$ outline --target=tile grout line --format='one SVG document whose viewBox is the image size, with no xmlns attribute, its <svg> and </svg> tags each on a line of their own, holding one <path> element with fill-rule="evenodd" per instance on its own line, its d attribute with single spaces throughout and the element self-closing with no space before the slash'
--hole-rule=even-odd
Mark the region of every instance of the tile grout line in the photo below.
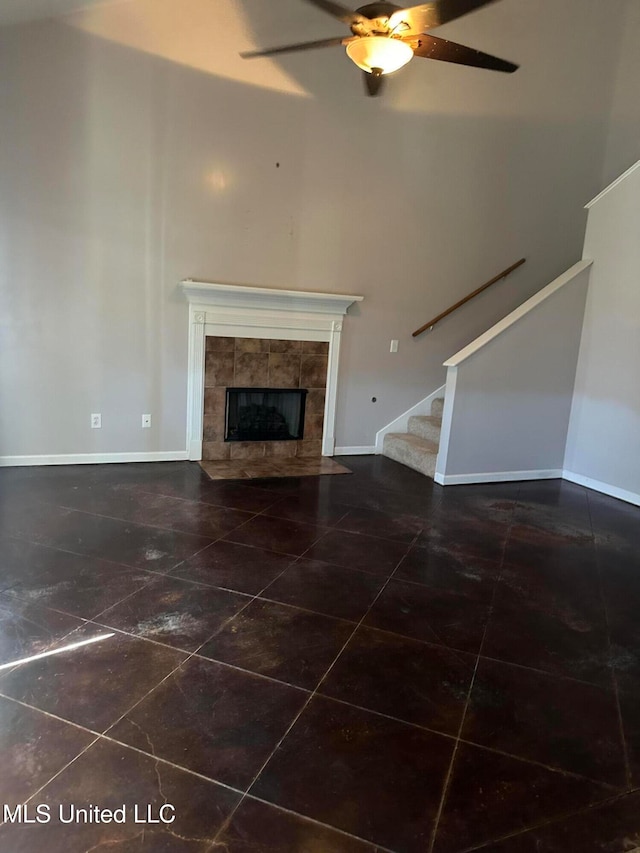
<svg viewBox="0 0 640 853">
<path fill-rule="evenodd" d="M 141 521 L 137 521 L 121 516 L 115 516 L 88 510 L 84 510 L 74 506 L 69 506 L 56 500 L 36 499 L 35 503 L 40 505 L 54 507 L 92 517 L 118 521 L 140 527 L 152 528 L 186 535 L 212 539 L 209 543 L 199 550 L 196 554 L 222 539 L 230 533 L 243 526 L 249 521 L 279 503 L 282 498 L 278 497 L 264 509 L 257 512 L 241 509 L 223 504 L 213 504 L 184 497 L 149 491 L 143 488 L 140 493 L 152 496 L 159 494 L 165 499 L 183 501 L 187 503 L 194 503 L 210 507 L 216 510 L 247 513 L 251 517 L 217 537 L 210 537 L 205 534 L 197 533 L 190 531 Z M 43 544 L 34 540 L 15 537 L 19 541 L 24 541 L 39 545 Z M 191 558 L 194 554 L 172 567 L 171 571 L 187 559 Z M 72 551 L 66 551 L 81 556 L 91 556 Z M 106 486 L 105 489 L 112 489 L 114 486 Z M 56 547 L 48 544 L 43 547 Z"/>
<path fill-rule="evenodd" d="M 30 796 L 25 800 L 23 804 L 27 804 L 50 784 L 88 751 L 92 747 L 100 740 L 100 736 L 98 734 L 89 744 L 68 762 Z M 5 826 L 4 822 L 0 822 L 0 826 Z"/>
<path fill-rule="evenodd" d="M 76 551 L 56 545 L 31 539 L 23 538 L 13 535 L 5 538 L 19 544 L 26 544 L 55 551 L 62 554 L 68 554 L 77 557 L 95 560 L 117 566 L 123 569 L 146 572 L 157 577 L 167 576 L 173 571 L 185 562 L 220 541 L 222 537 L 215 539 L 211 539 L 201 548 L 188 556 L 181 559 L 163 572 L 143 567 L 130 563 L 125 563 L 84 552 Z M 182 531 L 170 530 L 167 532 L 182 533 Z M 199 536 L 197 538 L 208 538 Z M 122 519 L 112 519 L 120 521 Z"/>
<path fill-rule="evenodd" d="M 288 517 L 268 513 L 272 507 L 268 507 L 256 515 L 258 516 L 283 521 L 296 524 L 326 528 L 321 537 L 332 531 L 347 533 L 351 535 L 369 537 L 373 539 L 391 542 L 400 545 L 407 545 L 407 541 L 387 536 L 378 535 L 361 531 L 338 526 L 347 516 L 355 510 L 363 510 L 373 513 L 378 513 L 382 515 L 392 515 L 383 511 L 370 509 L 362 507 L 349 507 L 346 512 L 337 519 L 331 523 L 316 524 L 313 520 L 309 520 L 293 519 Z M 403 513 L 398 513 L 395 517 L 411 518 L 423 522 L 419 516 L 413 516 Z M 415 543 L 416 536 L 414 536 L 408 546 L 413 547 Z M 421 528 L 420 533 L 425 529 Z M 236 528 L 230 532 L 235 532 Z"/>
<path fill-rule="evenodd" d="M 136 752 L 144 756 L 240 794 L 245 795 L 293 814 L 299 813 L 275 804 L 214 778 L 163 757 L 147 751 L 107 734 L 109 727 L 102 733 L 85 725 L 62 717 L 24 701 L 0 692 L 0 696 L 6 700 L 84 732 L 95 737 L 83 750 L 31 795 L 25 802 L 29 801 L 89 748 L 99 740 L 105 740 Z M 610 800 L 626 796 L 633 791 L 617 791 L 614 786 L 586 776 L 509 753 L 461 738 L 461 742 L 493 754 L 498 754 L 520 762 L 543 768 L 552 772 L 595 783 L 612 789 Z M 399 718 L 322 693 L 318 693 L 322 698 L 336 703 L 433 734 L 449 740 L 455 740 L 457 736 Z M 227 664 L 222 665 L 253 676 L 262 678 L 305 693 L 311 693 L 311 691 Z M 350 834 L 317 820 L 304 815 L 299 816 L 348 835 Z M 600 801 L 587 807 L 592 808 L 604 801 Z M 360 836 L 350 836 L 356 838 Z"/>
<path fill-rule="evenodd" d="M 175 495 L 167 494 L 163 492 L 153 492 L 143 488 L 138 491 L 142 494 L 152 496 L 159 496 L 170 499 L 182 501 L 189 503 L 195 503 L 211 507 L 215 509 L 222 509 L 253 513 L 253 510 L 247 510 L 221 503 L 213 503 L 192 498 Z M 241 481 L 234 480 L 222 481 L 216 481 L 209 479 L 205 483 L 205 485 L 220 483 L 231 483 L 236 486 L 240 486 L 245 487 Z M 255 492 L 260 487 L 252 487 Z M 278 502 L 279 499 L 275 499 L 274 504 Z M 263 490 L 266 494 L 270 490 Z M 273 504 L 269 504 L 271 507 Z"/>
<path fill-rule="evenodd" d="M 521 488 L 518 488 L 507 529 L 507 533 L 503 546 L 499 572 L 495 582 L 493 593 L 482 637 L 476 658 L 475 665 L 462 714 L 455 743 L 443 784 L 442 792 L 433 825 L 431 837 L 427 853 L 434 853 L 440 823 L 450 788 L 455 764 L 460 743 L 463 742 L 461 737 L 475 683 L 477 673 L 486 636 L 493 614 L 493 609 L 498 588 L 502 575 L 503 565 L 513 520 Z"/>
<path fill-rule="evenodd" d="M 68 554 L 72 556 L 96 560 L 102 563 L 106 563 L 129 571 L 134 570 L 148 573 L 155 576 L 162 576 L 168 572 L 160 572 L 102 557 L 97 557 L 90 554 L 82 553 L 58 546 L 29 539 L 24 539 L 11 535 L 3 537 L 5 541 L 9 541 L 22 545 L 27 544 L 39 548 L 50 550 L 62 554 Z M 188 557 L 176 564 L 177 567 L 191 557 Z M 215 543 L 211 542 L 199 550 L 203 550 Z M 167 571 L 172 571 L 173 567 Z"/>
<path fill-rule="evenodd" d="M 43 500 L 36 502 L 47 507 L 51 507 L 64 510 L 70 513 L 76 513 L 93 518 L 105 519 L 111 521 L 116 521 L 128 525 L 144 528 L 150 528 L 154 530 L 160 530 L 171 533 L 202 538 L 207 538 L 212 539 L 212 537 L 199 533 L 195 533 L 177 528 L 167 527 L 147 522 L 136 521 L 126 518 L 99 513 L 81 509 L 56 502 L 55 501 L 49 502 Z M 31 540 L 15 536 L 23 541 L 33 542 L 35 544 L 42 544 Z M 217 509 L 233 509 L 222 507 L 216 506 Z M 240 510 L 233 510 L 236 511 L 247 512 Z"/>
<path fill-rule="evenodd" d="M 498 842 L 525 837 L 528 833 L 532 833 L 556 823 L 560 823 L 602 808 L 634 795 L 640 791 L 639 787 L 628 791 L 620 792 L 603 800 L 591 803 L 577 810 L 568 812 L 542 821 L 541 823 L 499 837 L 499 838 L 483 842 L 479 845 L 467 848 L 460 853 L 479 853 Z M 629 852 L 634 853 L 639 848 L 635 848 Z"/>
<path fill-rule="evenodd" d="M 339 834 L 345 837 L 365 844 L 369 846 L 373 845 L 375 848 L 375 853 L 396 853 L 395 851 L 348 832 L 286 807 L 269 802 L 269 801 L 255 795 L 245 794 L 249 799 L 294 816 L 322 828 Z M 214 850 L 217 844 L 215 839 L 214 844 L 209 850 Z M 307 853 L 307 851 L 302 851 L 302 853 Z"/>
<path fill-rule="evenodd" d="M 84 624 L 76 626 L 69 631 L 51 640 L 50 644 L 47 645 L 44 650 L 45 652 L 52 651 L 55 644 L 60 643 L 71 636 L 74 632 L 79 630 L 89 624 L 91 620 L 81 617 L 77 617 L 72 614 L 68 614 L 63 611 L 59 611 L 41 606 L 39 606 L 43 609 L 66 616 L 76 619 Z M 13 673 L 21 664 L 18 660 L 12 668 L 7 670 L 0 675 L 0 686 L 3 679 Z"/>
<path fill-rule="evenodd" d="M 194 656 L 207 662 L 216 664 L 243 674 L 270 682 L 286 688 L 308 694 L 312 699 L 313 690 L 247 669 L 234 664 L 201 655 L 196 651 L 191 652 L 134 635 L 120 629 L 111 629 L 128 637 L 157 645 L 186 655 L 185 659 L 177 668 Z M 617 786 L 561 767 L 546 764 L 531 758 L 517 755 L 474 741 L 460 738 L 461 742 L 491 753 L 501 755 L 523 763 L 541 767 L 547 770 L 609 787 L 615 790 Z M 457 740 L 457 735 L 433 728 L 342 699 L 320 691 L 320 684 L 316 690 L 320 697 L 335 703 L 358 710 L 439 736 L 449 740 Z M 0 697 L 30 708 L 60 721 L 95 734 L 136 750 L 145 754 L 150 755 L 138 748 L 105 734 L 109 730 L 119 722 L 120 718 L 106 729 L 102 733 L 69 719 L 64 718 L 3 692 L 0 685 Z M 194 773 L 218 784 L 226 784 L 213 777 L 208 777 L 191 770 L 185 765 L 179 765 L 167 759 L 159 759 L 180 769 Z"/>
<path fill-rule="evenodd" d="M 65 771 L 88 751 L 100 738 L 100 734 L 95 736 L 87 745 L 87 746 L 78 753 L 26 799 L 23 804 L 27 804 L 40 793 L 62 773 Z M 40 711 L 24 703 L 18 703 L 33 710 Z M 3 820 L 0 819 L 0 827 L 5 825 Z M 59 720 L 60 719 L 52 715 L 47 715 Z M 91 731 L 81 727 L 77 727 L 87 731 Z M 61 721 L 68 724 L 68 721 Z M 95 734 L 93 731 L 91 734 Z"/>
<path fill-rule="evenodd" d="M 105 734 L 74 722 L 70 721 L 18 699 L 0 694 L 4 698 L 16 704 L 64 724 L 80 730 L 94 737 L 89 744 L 24 801 L 25 803 L 29 802 L 39 793 L 59 776 L 66 769 L 98 742 L 103 740 L 139 754 L 153 761 L 158 762 L 177 770 L 201 779 L 211 784 L 219 786 L 242 795 L 242 790 L 215 779 L 208 777 L 189 768 L 177 764 L 169 760 L 150 753 Z"/>
<path fill-rule="evenodd" d="M 247 788 L 243 797 L 221 827 L 214 839 L 214 845 L 220 835 L 228 826 L 247 796 L 251 796 L 251 791 L 264 770 L 294 727 L 319 690 L 322 684 L 338 660 L 353 637 L 361 626 L 382 593 L 405 558 L 411 546 L 409 546 L 406 552 L 398 562 L 377 594 L 345 642 L 324 674 L 299 711 L 295 716 L 274 748 L 262 765 Z M 415 540 L 420 534 L 416 534 Z M 302 556 L 307 553 L 307 549 Z M 278 805 L 273 803 L 270 805 Z"/>
<path fill-rule="evenodd" d="M 534 759 L 517 755 L 471 740 L 459 737 L 460 743 L 471 746 L 486 752 L 502 756 L 526 764 L 542 768 L 548 771 L 599 785 L 616 792 L 614 796 L 625 796 L 629 791 L 622 791 L 614 785 L 556 766 L 549 765 Z M 452 734 L 413 722 L 363 706 L 359 705 L 337 698 L 325 693 L 318 693 L 319 696 L 330 701 L 365 712 L 386 719 L 450 740 L 458 741 L 458 734 Z"/>
<path fill-rule="evenodd" d="M 159 582 L 163 579 L 168 580 L 180 581 L 197 586 L 202 586 L 214 589 L 220 589 L 217 587 L 212 587 L 208 585 L 182 578 L 173 575 L 172 572 L 177 569 L 189 560 L 196 558 L 214 544 L 220 541 L 219 539 L 208 544 L 198 551 L 178 563 L 166 573 L 153 573 L 155 576 L 138 588 L 127 595 L 106 607 L 93 616 L 89 621 L 95 621 L 107 611 L 120 605 L 139 592 L 145 591 L 150 584 Z M 137 635 L 131 635 L 136 636 L 140 639 L 147 639 L 142 638 Z M 244 593 L 235 593 L 242 595 Z"/>
<path fill-rule="evenodd" d="M 319 692 L 320 687 L 337 661 L 341 654 L 343 654 L 344 650 L 353 637 L 357 629 L 361 626 L 362 622 L 366 617 L 369 611 L 373 606 L 380 595 L 384 590 L 392 578 L 396 573 L 399 569 L 401 564 L 406 558 L 407 554 L 405 554 L 396 566 L 392 573 L 387 577 L 386 581 L 376 597 L 365 614 L 356 627 L 337 656 L 329 669 L 320 681 L 311 697 L 309 698 L 313 698 L 313 696 L 317 691 L 320 696 L 326 695 Z M 313 546 L 312 544 L 302 555 L 297 556 L 293 555 L 287 555 L 292 557 L 292 562 L 280 572 L 278 576 L 269 582 L 261 591 L 250 597 L 251 601 L 247 602 L 247 606 L 254 600 L 258 598 L 269 601 L 272 599 L 267 599 L 263 597 L 265 592 L 271 584 L 276 582 L 278 578 L 282 576 L 289 568 L 303 558 Z M 481 642 L 480 650 L 476 656 L 476 661 L 474 669 L 474 674 L 465 705 L 465 709 L 463 715 L 463 721 L 466 714 L 473 686 L 473 681 L 481 660 L 484 659 L 481 653 L 482 648 L 489 624 L 489 618 L 487 624 L 483 633 L 483 638 Z M 174 579 L 178 579 L 171 573 L 177 569 L 195 555 L 191 555 L 191 557 L 187 558 L 179 563 L 171 569 L 166 573 L 149 572 L 150 575 L 155 576 L 157 580 L 161 577 L 173 577 Z M 266 762 L 259 772 L 258 776 L 254 780 L 251 784 L 250 788 L 245 792 L 242 797 L 243 800 L 247 795 L 251 799 L 257 800 L 261 802 L 265 802 L 274 807 L 280 809 L 284 811 L 289 811 L 281 806 L 275 806 L 275 804 L 260 800 L 260 798 L 254 795 L 248 794 L 250 789 L 257 781 L 258 777 L 262 772 L 266 766 Z M 102 738 L 108 741 L 111 741 L 115 743 L 119 743 L 119 742 L 105 734 L 98 734 L 95 740 L 90 743 L 88 747 L 76 756 L 76 758 L 82 754 L 89 748 L 96 743 L 98 739 Z M 165 759 L 157 758 L 152 755 L 151 758 L 158 761 L 171 765 L 183 771 L 184 772 L 191 773 L 195 775 L 201 775 L 187 769 L 178 765 L 175 765 Z M 296 718 L 279 743 L 276 747 L 271 755 L 267 761 L 270 761 L 273 756 L 282 743 L 282 742 L 289 732 L 297 720 Z M 145 585 L 143 586 L 128 595 L 109 607 L 114 607 L 131 596 L 144 589 Z M 201 549 L 197 554 L 202 552 L 206 550 L 214 544 L 224 538 L 219 536 L 219 539 L 210 542 Z M 459 728 L 459 731 L 457 739 L 457 743 L 474 743 L 469 741 L 465 741 L 460 735 L 461 735 L 462 728 Z M 618 799 L 626 796 L 628 792 L 620 792 L 620 793 L 610 798 L 607 802 L 608 802 L 612 799 Z M 184 661 L 175 669 L 177 669 L 189 660 L 191 656 L 197 655 L 197 651 L 188 654 Z M 126 744 L 123 744 L 124 747 L 131 749 L 149 757 L 148 754 L 144 752 Z M 257 677 L 263 677 L 268 678 L 268 676 L 262 676 L 258 673 L 252 673 L 248 670 L 243 670 L 238 667 L 232 667 L 240 670 L 241 671 L 246 672 L 253 675 Z M 492 598 L 492 603 L 491 607 L 493 607 L 493 602 L 495 601 L 495 597 L 497 586 L 499 579 L 502 576 L 502 572 L 496 580 L 496 585 Z M 232 788 L 221 783 L 214 780 L 208 780 L 220 785 L 227 787 L 236 792 L 242 794 L 242 791 L 237 791 L 237 789 Z M 222 624 L 226 625 L 228 621 L 232 620 L 242 612 L 245 608 L 244 607 L 236 614 L 235 614 Z M 300 815 L 305 819 L 318 824 L 322 826 L 326 826 L 326 825 L 314 820 L 315 819 Z M 326 697 L 329 699 L 336 702 L 340 702 L 346 705 L 351 705 L 351 703 L 347 702 L 337 699 L 333 699 L 333 697 Z M 361 709 L 373 714 L 377 714 L 381 716 L 387 716 L 375 711 L 368 709 Z M 616 697 L 618 700 L 618 709 L 620 725 L 622 725 L 620 714 L 619 700 L 617 696 L 617 685 L 616 687 Z M 160 681 L 156 687 L 152 688 L 150 692 L 154 690 L 168 677 L 173 673 L 168 673 L 170 674 Z M 484 747 L 481 745 L 476 745 L 482 748 L 492 752 L 501 752 L 498 750 L 492 750 L 488 747 Z M 34 543 L 41 547 L 52 548 L 56 550 L 61 550 L 55 548 L 55 546 L 46 545 L 42 546 L 38 543 Z M 12 699 L 12 697 L 7 697 L 9 700 L 23 704 L 27 707 L 33 707 L 25 704 L 27 703 L 20 703 L 19 700 Z M 334 827 L 329 827 L 336 831 L 346 835 L 348 834 Z M 602 588 L 602 578 L 600 577 L 600 590 L 601 596 L 603 595 Z M 296 605 L 288 605 L 284 602 L 275 602 L 286 606 L 296 607 Z M 84 622 L 90 622 L 93 620 L 86 620 L 81 617 L 74 617 L 79 619 Z M 406 721 L 398 720 L 407 725 L 418 725 L 413 723 L 407 723 Z M 255 518 L 257 515 L 261 515 L 265 513 L 265 511 L 261 511 L 260 513 L 256 513 L 253 517 Z M 48 713 L 40 710 L 41 709 L 33 708 L 40 713 L 46 714 Z M 78 725 L 65 720 L 62 720 L 62 722 L 67 722 L 68 724 L 77 726 Z M 222 665 L 227 666 L 232 666 L 221 661 L 217 661 Z M 504 548 L 503 550 L 502 571 L 504 568 Z M 64 768 L 62 768 L 56 776 L 70 765 L 66 764 Z M 291 687 L 295 687 L 295 685 L 287 685 L 287 682 L 278 682 L 286 685 Z M 441 732 L 436 732 L 442 736 L 451 737 Z M 126 568 L 131 569 L 136 569 L 138 567 L 125 566 Z M 148 569 L 138 569 L 141 572 L 148 572 Z M 408 547 L 411 548 L 415 545 L 415 537 L 413 543 Z M 236 591 L 230 590 L 230 592 L 236 592 L 236 594 L 240 594 L 247 595 Z M 101 615 L 105 611 L 101 611 L 94 619 Z M 554 673 L 543 673 L 553 677 Z M 587 808 L 592 808 L 599 804 L 593 804 Z M 624 749 L 625 746 L 624 735 L 622 741 Z M 560 768 L 553 768 L 551 767 L 547 769 L 553 770 L 557 770 Z M 598 562 L 598 572 L 600 576 L 600 566 Z M 317 541 L 319 541 L 326 533 L 321 535 Z M 528 831 L 532 828 L 530 827 L 523 831 L 524 832 Z M 48 714 L 56 719 L 62 719 L 60 718 L 55 718 L 54 715 Z M 553 818 L 551 822 L 557 820 L 557 818 Z M 247 522 L 252 519 L 247 519 L 248 520 L 242 524 L 248 523 Z M 352 705 L 352 707 L 358 708 L 359 706 Z M 209 779 L 205 776 L 202 776 L 203 779 Z M 520 666 L 517 664 L 510 664 L 514 666 Z M 533 668 L 527 667 L 523 667 L 526 669 L 531 669 Z M 342 518 L 349 514 L 348 511 Z M 150 577 L 150 581 L 152 581 L 154 577 Z M 508 660 L 507 662 L 503 661 L 501 662 L 509 664 Z M 69 764 L 76 760 L 77 759 L 73 759 Z M 304 690 L 304 688 L 298 688 L 296 689 Z M 508 755 L 508 753 L 502 753 L 500 754 Z M 520 759 L 518 760 L 526 761 L 526 759 Z M 529 762 L 532 763 L 538 764 L 538 762 Z M 131 707 L 136 707 L 137 703 Z M 518 758 L 518 756 L 511 756 L 515 758 Z M 357 836 L 350 836 L 354 838 L 357 838 Z M 390 717 L 390 719 L 395 719 L 397 718 Z M 106 611 L 111 608 L 105 608 Z M 384 632 L 387 633 L 395 633 L 393 632 Z M 427 729 L 428 732 L 433 730 Z M 340 568 L 348 568 L 344 566 Z M 149 694 L 147 693 L 143 699 Z M 559 771 L 564 773 L 567 771 Z M 147 639 L 145 638 L 138 638 L 139 639 Z M 307 708 L 308 702 L 305 705 Z M 578 775 L 576 774 L 568 774 L 571 775 Z M 440 504 L 442 501 L 442 496 L 441 498 Z M 137 635 L 130 635 L 135 637 Z M 492 658 L 485 658 L 490 660 Z M 583 682 L 588 684 L 590 682 Z M 544 767 L 547 765 L 540 765 Z M 89 556 L 87 555 L 80 555 L 83 556 Z M 333 618 L 339 618 L 337 617 L 330 617 Z M 379 629 L 372 629 L 375 630 L 381 630 Z M 438 645 L 436 644 L 429 644 L 432 645 Z M 49 784 L 48 781 L 45 785 Z M 242 544 L 241 542 L 236 544 Z M 74 553 L 73 551 L 68 553 Z M 206 583 L 204 586 L 208 586 Z M 605 610 L 606 608 L 606 602 L 605 604 Z M 125 631 L 120 633 L 126 633 Z M 397 636 L 403 636 L 402 634 Z M 150 642 L 156 642 L 151 640 Z M 168 648 L 174 648 L 173 646 Z M 570 678 L 568 675 L 566 678 Z M 576 680 L 575 678 L 570 680 Z M 591 686 L 597 686 L 596 684 Z M 301 712 L 304 711 L 304 707 Z M 296 814 L 294 811 L 292 814 Z M 520 832 L 515 834 L 521 834 Z M 198 583 L 196 582 L 190 582 L 193 583 Z M 297 608 L 300 609 L 305 609 L 303 608 Z M 316 612 L 314 611 L 308 611 L 311 612 Z M 349 620 L 343 620 L 346 621 L 351 621 Z M 416 641 L 419 642 L 424 642 L 422 641 Z M 493 611 L 491 609 L 490 613 Z M 276 681 L 278 679 L 273 679 Z M 204 641 L 208 642 L 209 640 Z M 451 766 L 453 767 L 453 763 Z M 56 777 L 54 776 L 52 779 Z M 278 501 L 274 502 L 277 503 Z M 444 799 L 443 804 L 444 806 Z M 215 841 L 214 844 L 215 847 Z"/>
<path fill-rule="evenodd" d="M 100 735 L 105 735 L 110 731 L 130 713 L 144 701 L 153 692 L 157 689 L 195 656 L 202 660 L 211 660 L 198 655 L 198 651 L 246 609 L 258 596 L 258 594 L 251 596 L 247 594 L 247 601 L 242 608 L 222 622 L 220 626 L 202 643 L 193 652 L 187 653 L 187 657 L 183 660 L 166 675 L 137 701 L 132 705 L 119 717 L 104 730 Z M 281 574 L 289 567 L 287 565 Z M 144 638 L 136 637 L 139 640 Z"/>
<path fill-rule="evenodd" d="M 170 578 L 176 580 L 184 580 L 188 583 L 192 583 L 197 584 L 197 582 L 186 581 L 186 579 L 172 577 L 171 572 L 189 559 L 197 556 L 215 543 L 211 543 L 179 563 L 166 573 L 154 572 L 149 570 L 110 561 L 117 565 L 122 567 L 129 572 L 134 571 L 144 572 L 150 575 L 148 579 L 136 589 L 101 610 L 96 614 L 90 617 L 79 616 L 75 613 L 51 606 L 50 604 L 42 604 L 36 603 L 36 606 L 80 620 L 86 624 L 95 622 L 100 616 L 112 608 L 118 606 L 137 593 L 142 591 L 149 585 L 154 582 L 158 582 L 162 579 Z M 19 600 L 31 603 L 28 594 L 22 593 L 21 590 L 14 593 Z M 87 557 L 88 555 L 79 554 L 49 546 L 38 546 L 41 547 L 50 548 L 61 553 L 69 553 L 75 556 Z M 61 640 L 67 637 L 82 626 L 77 626 L 68 633 L 59 638 Z M 135 637 L 142 639 L 136 635 L 130 635 Z M 204 583 L 203 586 L 209 586 Z"/>
<path fill-rule="evenodd" d="M 620 690 L 616 670 L 613 659 L 611 637 L 609 614 L 602 575 L 599 549 L 593 528 L 593 521 L 591 511 L 591 505 L 588 492 L 586 496 L 593 538 L 600 597 L 604 613 L 607 632 L 607 638 L 610 674 L 615 699 L 620 739 L 624 764 L 626 785 L 629 791 L 632 787 L 632 777 L 630 765 L 620 698 Z"/>
</svg>

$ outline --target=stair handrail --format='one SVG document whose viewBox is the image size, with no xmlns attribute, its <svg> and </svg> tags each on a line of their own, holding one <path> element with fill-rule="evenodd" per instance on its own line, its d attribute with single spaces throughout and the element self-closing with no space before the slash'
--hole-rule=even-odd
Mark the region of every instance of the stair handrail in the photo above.
<svg viewBox="0 0 640 853">
<path fill-rule="evenodd" d="M 440 321 L 495 283 L 506 277 L 515 270 L 526 262 L 526 258 L 522 258 L 459 301 L 412 333 L 412 337 L 416 337 L 428 330 L 430 330 Z"/>
</svg>

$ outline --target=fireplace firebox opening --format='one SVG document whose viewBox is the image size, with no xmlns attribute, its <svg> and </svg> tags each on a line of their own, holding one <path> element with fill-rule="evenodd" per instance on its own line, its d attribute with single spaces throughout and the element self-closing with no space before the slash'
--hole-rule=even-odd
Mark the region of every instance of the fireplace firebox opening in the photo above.
<svg viewBox="0 0 640 853">
<path fill-rule="evenodd" d="M 225 441 L 277 441 L 302 440 L 304 432 L 305 406 L 307 389 L 241 388 L 226 388 Z"/>
</svg>

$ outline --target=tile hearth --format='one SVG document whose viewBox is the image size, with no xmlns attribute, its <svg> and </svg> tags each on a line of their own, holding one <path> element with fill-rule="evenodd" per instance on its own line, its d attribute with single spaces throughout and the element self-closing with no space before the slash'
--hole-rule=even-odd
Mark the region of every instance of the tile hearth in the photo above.
<svg viewBox="0 0 640 853">
<path fill-rule="evenodd" d="M 0 670 L 0 802 L 51 807 L 51 823 L 0 825 L 0 850 L 15 853 L 84 853 L 88 850 L 199 853 L 620 853 L 640 848 L 640 637 L 636 607 L 640 588 L 640 509 L 559 480 L 446 488 L 384 457 L 348 457 L 352 476 L 211 480 L 197 463 L 0 469 L 0 666 L 107 633 L 104 641 Z M 55 817 L 60 803 L 104 808 L 173 806 L 176 820 L 170 824 L 63 824 Z"/>
<path fill-rule="evenodd" d="M 327 457 L 296 457 L 277 456 L 269 458 L 243 459 L 224 461 L 202 461 L 200 465 L 207 475 L 215 480 L 227 480 L 260 478 L 314 476 L 352 473 L 349 469 Z"/>
</svg>

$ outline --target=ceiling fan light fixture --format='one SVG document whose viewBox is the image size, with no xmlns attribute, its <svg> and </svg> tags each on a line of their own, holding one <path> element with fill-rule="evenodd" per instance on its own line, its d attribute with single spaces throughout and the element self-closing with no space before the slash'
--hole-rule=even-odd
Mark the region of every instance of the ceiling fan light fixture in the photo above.
<svg viewBox="0 0 640 853">
<path fill-rule="evenodd" d="M 413 58 L 413 50 L 408 44 L 398 39 L 387 36 L 365 36 L 350 42 L 346 48 L 347 55 L 357 66 L 366 72 L 373 73 L 375 68 L 376 74 L 388 74 L 400 69 Z"/>
</svg>

